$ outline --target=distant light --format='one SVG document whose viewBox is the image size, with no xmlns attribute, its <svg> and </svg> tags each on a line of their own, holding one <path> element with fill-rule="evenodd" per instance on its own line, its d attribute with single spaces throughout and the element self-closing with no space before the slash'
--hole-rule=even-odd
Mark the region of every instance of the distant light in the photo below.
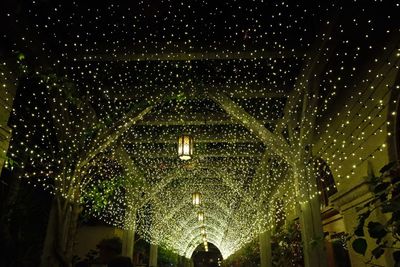
<svg viewBox="0 0 400 267">
<path fill-rule="evenodd" d="M 197 192 L 194 192 L 192 195 L 192 197 L 193 205 L 197 207 L 200 206 L 201 202 L 201 193 Z"/>
<path fill-rule="evenodd" d="M 204 220 L 204 212 L 200 211 L 198 213 L 198 220 L 199 222 L 203 222 Z"/>
</svg>

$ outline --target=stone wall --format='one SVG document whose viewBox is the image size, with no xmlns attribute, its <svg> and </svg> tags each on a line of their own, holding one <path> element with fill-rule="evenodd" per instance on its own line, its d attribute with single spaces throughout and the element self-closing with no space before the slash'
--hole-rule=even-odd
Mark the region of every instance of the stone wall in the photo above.
<svg viewBox="0 0 400 267">
<path fill-rule="evenodd" d="M 93 249 L 94 250 L 96 249 L 96 245 L 103 239 L 115 237 L 123 238 L 123 230 L 118 228 L 105 226 L 83 226 L 78 229 L 76 242 L 74 248 L 74 255 L 78 256 L 80 259 L 84 259 L 88 252 Z"/>
</svg>

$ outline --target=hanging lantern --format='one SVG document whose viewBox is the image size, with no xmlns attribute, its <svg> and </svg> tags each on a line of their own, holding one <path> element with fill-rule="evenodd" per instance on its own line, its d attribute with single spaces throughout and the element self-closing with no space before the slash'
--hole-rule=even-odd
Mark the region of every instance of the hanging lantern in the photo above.
<svg viewBox="0 0 400 267">
<path fill-rule="evenodd" d="M 198 214 L 198 220 L 199 222 L 203 222 L 204 220 L 204 212 L 203 211 L 199 211 Z"/>
<path fill-rule="evenodd" d="M 201 193 L 197 192 L 196 192 L 192 194 L 193 205 L 197 207 L 200 206 L 201 202 Z"/>
<path fill-rule="evenodd" d="M 206 233 L 204 226 L 201 230 L 201 234 L 203 235 L 207 234 Z"/>
<path fill-rule="evenodd" d="M 190 160 L 193 154 L 193 137 L 192 137 L 188 135 L 183 135 L 178 137 L 178 155 L 181 160 Z"/>
</svg>

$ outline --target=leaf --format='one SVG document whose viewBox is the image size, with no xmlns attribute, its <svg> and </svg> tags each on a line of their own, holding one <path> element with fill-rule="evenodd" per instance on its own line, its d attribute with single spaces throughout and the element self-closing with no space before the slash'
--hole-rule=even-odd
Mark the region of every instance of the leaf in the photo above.
<svg viewBox="0 0 400 267">
<path fill-rule="evenodd" d="M 368 225 L 368 230 L 369 234 L 372 238 L 379 239 L 383 238 L 387 233 L 387 232 L 382 224 L 378 222 L 369 222 Z"/>
<path fill-rule="evenodd" d="M 371 214 L 371 210 L 368 210 L 366 211 L 365 212 L 360 214 L 359 217 L 360 223 L 362 222 L 363 225 L 365 221 L 370 215 Z"/>
<path fill-rule="evenodd" d="M 383 191 L 387 189 L 390 185 L 390 183 L 386 182 L 381 183 L 377 184 L 374 188 L 374 192 L 375 194 Z"/>
<path fill-rule="evenodd" d="M 185 100 L 186 98 L 185 94 L 182 92 L 181 92 L 176 95 L 176 99 L 178 102 L 181 101 Z"/>
<path fill-rule="evenodd" d="M 352 247 L 355 252 L 359 254 L 365 255 L 365 253 L 367 249 L 367 243 L 365 239 L 363 238 L 356 238 L 352 243 Z"/>
<path fill-rule="evenodd" d="M 383 202 L 387 201 L 388 194 L 384 193 L 378 195 L 380 201 Z"/>
<path fill-rule="evenodd" d="M 23 61 L 25 59 L 25 55 L 23 53 L 19 53 L 18 55 L 18 59 L 19 61 Z"/>
<path fill-rule="evenodd" d="M 377 247 L 371 251 L 371 254 L 377 259 L 383 255 L 385 251 L 384 252 L 383 246 L 379 246 Z"/>
<path fill-rule="evenodd" d="M 363 227 L 362 225 L 359 225 L 354 232 L 355 235 L 358 236 L 364 236 L 364 232 Z"/>
<path fill-rule="evenodd" d="M 382 173 L 382 174 L 391 169 L 396 163 L 396 161 L 392 161 L 394 162 L 391 162 L 387 164 L 383 167 L 380 169 L 380 173 Z"/>
<path fill-rule="evenodd" d="M 358 236 L 365 236 L 364 231 L 364 227 L 365 221 L 369 216 L 371 212 L 372 211 L 368 210 L 367 211 L 359 215 L 358 224 L 354 232 L 355 235 Z"/>
<path fill-rule="evenodd" d="M 400 210 L 400 202 L 396 201 L 389 201 L 391 202 L 383 203 L 383 204 L 381 208 L 382 213 L 395 212 L 399 212 Z"/>
</svg>

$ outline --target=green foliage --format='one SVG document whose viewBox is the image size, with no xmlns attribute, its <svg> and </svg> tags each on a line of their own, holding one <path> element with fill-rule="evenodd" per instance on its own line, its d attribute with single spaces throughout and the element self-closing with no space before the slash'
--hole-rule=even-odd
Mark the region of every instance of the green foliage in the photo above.
<svg viewBox="0 0 400 267">
<path fill-rule="evenodd" d="M 20 75 L 23 75 L 27 73 L 28 71 L 28 67 L 26 63 L 26 57 L 24 53 L 17 51 L 16 52 L 16 60 L 18 64 L 18 71 Z"/>
<path fill-rule="evenodd" d="M 176 100 L 179 102 L 186 100 L 186 96 L 183 92 L 179 92 L 176 96 Z"/>
<path fill-rule="evenodd" d="M 260 257 L 259 244 L 258 239 L 254 239 L 254 240 L 250 242 L 244 246 L 238 251 L 232 255 L 230 256 L 222 262 L 222 266 L 239 266 L 243 267 L 254 266 L 260 266 Z"/>
<path fill-rule="evenodd" d="M 301 240 L 301 236 L 300 225 L 298 222 L 294 222 L 285 229 L 278 230 L 272 237 L 272 262 L 273 266 L 303 266 L 303 248 Z M 320 241 L 314 240 L 315 246 L 316 244 Z"/>
<path fill-rule="evenodd" d="M 178 262 L 178 255 L 171 250 L 167 249 L 163 246 L 159 246 L 158 249 L 158 266 L 162 267 L 163 266 L 177 266 Z"/>
<path fill-rule="evenodd" d="M 352 247 L 354 250 L 355 251 L 360 254 L 365 255 L 365 253 L 367 249 L 367 243 L 365 239 L 363 238 L 356 238 L 352 243 Z"/>
<path fill-rule="evenodd" d="M 371 251 L 371 257 L 367 263 L 369 263 L 374 259 L 378 259 L 389 249 L 393 251 L 393 258 L 397 264 L 400 263 L 400 248 L 398 244 L 400 241 L 400 170 L 400 164 L 396 161 L 385 165 L 380 171 L 380 176 L 376 176 L 372 173 L 369 173 L 367 180 L 371 186 L 371 190 L 374 195 L 367 203 L 356 209 L 359 213 L 358 218 L 358 223 L 353 234 L 349 239 L 353 239 L 352 244 L 354 251 L 360 254 L 365 255 L 367 251 Z M 374 210 L 378 210 L 387 215 L 385 221 L 376 221 L 370 220 L 367 225 L 366 222 Z M 365 228 L 369 237 L 375 240 L 375 246 L 369 249 L 365 236 Z"/>
<path fill-rule="evenodd" d="M 11 157 L 6 155 L 7 156 L 0 155 L 0 159 L 3 159 L 4 161 L 4 167 L 12 171 L 14 168 L 15 167 L 21 166 L 20 165 L 17 160 Z"/>
<path fill-rule="evenodd" d="M 103 212 L 106 207 L 112 202 L 114 197 L 119 189 L 123 187 L 124 183 L 124 179 L 122 176 L 118 176 L 113 179 L 99 180 L 95 180 L 88 189 L 82 192 L 81 203 L 90 203 L 92 211 L 98 213 Z"/>
<path fill-rule="evenodd" d="M 19 61 L 23 61 L 25 59 L 25 55 L 24 54 L 20 52 L 19 54 L 18 52 L 18 59 Z"/>
</svg>

